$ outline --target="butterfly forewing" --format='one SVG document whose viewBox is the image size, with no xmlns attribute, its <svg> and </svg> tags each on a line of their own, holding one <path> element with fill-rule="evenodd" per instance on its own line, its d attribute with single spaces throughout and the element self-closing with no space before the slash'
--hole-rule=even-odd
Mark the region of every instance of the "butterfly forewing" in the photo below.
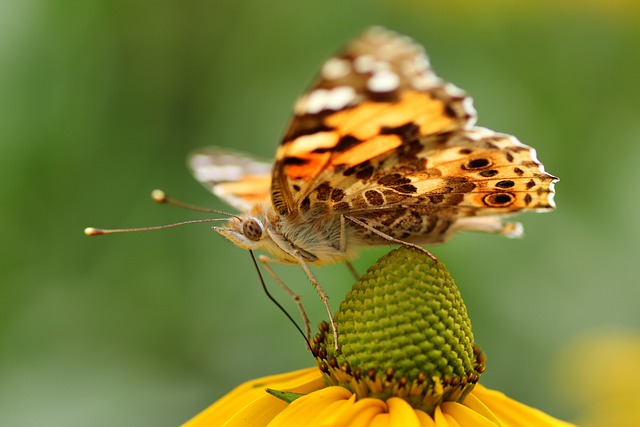
<svg viewBox="0 0 640 427">
<path fill-rule="evenodd" d="M 407 38 L 380 28 L 373 28 L 351 43 L 339 54 L 324 63 L 318 80 L 296 103 L 293 118 L 277 151 L 273 179 L 274 194 L 273 203 L 279 213 L 285 215 L 294 211 L 315 186 L 324 184 L 319 175 L 330 173 L 338 166 L 359 164 L 368 158 L 395 149 L 404 143 L 398 132 L 409 124 L 416 125 L 420 134 L 427 135 L 467 127 L 476 120 L 471 100 L 460 90 L 438 78 L 431 69 L 424 49 Z"/>
</svg>

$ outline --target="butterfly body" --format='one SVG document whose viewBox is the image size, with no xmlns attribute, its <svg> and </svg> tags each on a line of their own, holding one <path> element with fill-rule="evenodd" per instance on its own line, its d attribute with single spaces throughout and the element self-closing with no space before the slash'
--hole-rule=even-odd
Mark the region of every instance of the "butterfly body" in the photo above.
<svg viewBox="0 0 640 427">
<path fill-rule="evenodd" d="M 285 264 L 298 264 L 294 252 L 298 251 L 307 263 L 320 266 L 350 260 L 357 256 L 356 250 L 361 244 L 361 239 L 354 231 L 353 227 L 346 227 L 339 217 L 329 212 L 317 212 L 303 216 L 293 215 L 286 217 L 282 217 L 267 203 L 258 203 L 253 206 L 250 211 L 238 217 L 231 218 L 225 227 L 212 227 L 217 231 L 238 246 L 250 250 L 255 250 L 259 249 L 270 254 L 273 260 Z M 314 215 L 313 219 L 309 219 L 309 215 Z"/>
</svg>

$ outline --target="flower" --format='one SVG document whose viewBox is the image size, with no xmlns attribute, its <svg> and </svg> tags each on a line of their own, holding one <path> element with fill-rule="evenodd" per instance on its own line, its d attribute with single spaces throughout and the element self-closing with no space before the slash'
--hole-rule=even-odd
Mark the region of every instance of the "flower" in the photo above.
<svg viewBox="0 0 640 427">
<path fill-rule="evenodd" d="M 384 401 L 376 398 L 356 399 L 356 395 L 345 388 L 337 386 L 326 386 L 321 372 L 314 367 L 284 374 L 271 376 L 249 381 L 239 386 L 189 421 L 182 427 L 250 426 L 254 427 L 267 426 L 271 427 L 292 426 L 374 426 L 378 425 L 416 427 L 436 426 L 441 427 L 465 426 L 508 427 L 522 426 L 543 427 L 567 427 L 573 425 L 554 418 L 542 412 L 511 399 L 499 392 L 491 390 L 477 384 L 462 402 L 445 402 L 436 409 L 433 417 L 421 410 L 414 409 L 404 400 L 395 396 Z M 302 395 L 290 404 L 268 393 L 267 389 Z"/>
<path fill-rule="evenodd" d="M 182 427 L 243 426 L 462 426 L 510 426 L 556 427 L 572 425 L 510 399 L 501 393 L 484 388 L 478 382 L 485 369 L 485 356 L 474 341 L 466 307 L 453 280 L 444 266 L 417 249 L 402 247 L 384 256 L 359 279 L 341 304 L 334 318 L 339 334 L 339 343 L 335 343 L 328 323 L 322 322 L 310 348 L 319 367 L 254 380 L 241 385 L 188 422 Z"/>
</svg>

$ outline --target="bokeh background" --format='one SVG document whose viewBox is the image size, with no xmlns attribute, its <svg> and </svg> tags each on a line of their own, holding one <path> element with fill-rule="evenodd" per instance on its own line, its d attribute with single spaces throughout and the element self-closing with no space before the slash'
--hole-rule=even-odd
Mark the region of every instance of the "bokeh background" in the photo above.
<svg viewBox="0 0 640 427">
<path fill-rule="evenodd" d="M 513 134 L 536 148 L 548 171 L 562 178 L 557 187 L 557 212 L 521 216 L 528 237 L 513 241 L 496 236 L 464 234 L 433 250 L 452 271 L 469 308 L 477 340 L 489 357 L 483 383 L 559 417 L 591 426 L 629 424 L 636 390 L 616 385 L 638 383 L 637 360 L 640 325 L 638 266 L 640 227 L 640 102 L 640 10 L 634 0 L 624 1 L 436 2 L 413 0 L 321 1 L 174 0 L 94 1 L 31 0 L 0 3 L 0 398 L 0 426 L 174 426 L 189 419 L 241 381 L 313 365 L 300 336 L 262 292 L 248 255 L 203 225 L 158 232 L 88 238 L 81 233 L 84 226 L 119 227 L 154 225 L 203 216 L 151 203 L 149 193 L 154 187 L 200 205 L 226 209 L 191 178 L 184 164 L 189 150 L 210 145 L 230 147 L 270 159 L 288 120 L 293 101 L 309 83 L 323 60 L 369 25 L 379 24 L 409 35 L 426 46 L 437 74 L 467 90 L 474 97 L 480 125 Z M 315 324 L 323 318 L 322 306 L 301 272 L 285 265 L 277 272 L 302 295 Z M 315 270 L 336 306 L 352 282 L 345 266 L 338 265 Z M 363 271 L 387 250 L 364 250 L 356 266 Z M 623 422 L 604 424 L 597 417 L 615 407 Z M 616 396 L 623 392 L 632 405 L 626 408 Z M 297 314 L 287 297 L 276 292 L 281 301 Z"/>
</svg>

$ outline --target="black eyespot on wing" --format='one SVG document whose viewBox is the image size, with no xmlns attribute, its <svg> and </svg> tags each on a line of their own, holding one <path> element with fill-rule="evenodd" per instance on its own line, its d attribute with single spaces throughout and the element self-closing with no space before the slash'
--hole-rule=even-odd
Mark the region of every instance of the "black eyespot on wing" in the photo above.
<svg viewBox="0 0 640 427">
<path fill-rule="evenodd" d="M 504 180 L 496 183 L 495 186 L 499 188 L 510 188 L 514 186 L 515 185 L 514 181 L 508 180 Z"/>
<path fill-rule="evenodd" d="M 514 195 L 510 193 L 496 193 L 487 195 L 483 198 L 483 202 L 488 206 L 493 207 L 505 207 L 513 203 L 516 199 Z"/>
<path fill-rule="evenodd" d="M 462 166 L 462 169 L 469 170 L 478 169 L 482 169 L 490 166 L 491 164 L 490 160 L 485 158 L 478 158 L 469 161 Z"/>
</svg>

